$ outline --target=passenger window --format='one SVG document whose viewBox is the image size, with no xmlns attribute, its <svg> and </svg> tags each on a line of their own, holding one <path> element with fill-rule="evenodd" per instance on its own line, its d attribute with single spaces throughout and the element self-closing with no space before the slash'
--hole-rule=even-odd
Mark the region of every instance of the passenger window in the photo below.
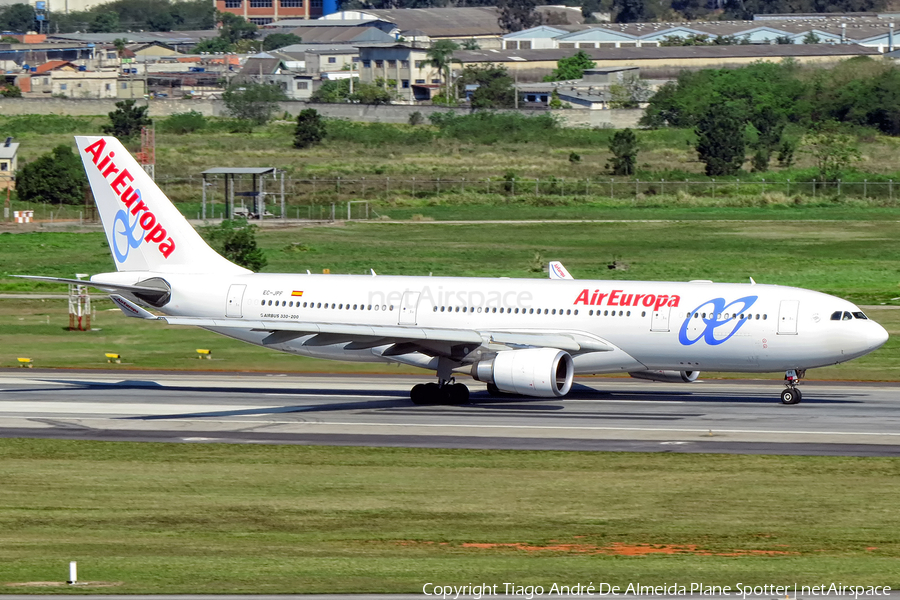
<svg viewBox="0 0 900 600">
<path fill-rule="evenodd" d="M 574 314 L 575 315 L 577 316 L 578 315 L 578 311 L 579 310 L 575 309 Z"/>
<path fill-rule="evenodd" d="M 264 300 L 263 299 L 261 305 L 264 306 L 266 305 L 266 301 Z"/>
<path fill-rule="evenodd" d="M 642 311 L 641 316 L 644 317 L 646 316 L 646 311 Z M 696 318 L 696 315 L 693 316 Z"/>
<path fill-rule="evenodd" d="M 846 321 L 848 320 L 852 320 L 852 316 L 849 311 L 844 311 L 843 314 L 842 320 Z"/>
<path fill-rule="evenodd" d="M 570 315 L 571 313 L 571 309 L 567 309 L 566 312 L 567 315 Z"/>
<path fill-rule="evenodd" d="M 867 320 L 867 316 L 862 312 L 853 312 L 853 316 L 858 319 L 860 319 Z"/>
</svg>

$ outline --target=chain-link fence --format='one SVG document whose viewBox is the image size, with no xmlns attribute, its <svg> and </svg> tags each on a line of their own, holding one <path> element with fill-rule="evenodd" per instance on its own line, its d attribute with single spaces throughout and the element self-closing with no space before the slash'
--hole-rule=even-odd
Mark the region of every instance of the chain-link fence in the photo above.
<svg viewBox="0 0 900 600">
<path fill-rule="evenodd" d="M 686 180 L 603 178 L 566 179 L 553 177 L 528 179 L 515 177 L 483 178 L 397 177 L 376 175 L 369 177 L 284 177 L 280 174 L 276 177 L 260 178 L 255 189 L 251 178 L 235 177 L 234 200 L 235 215 L 255 215 L 264 209 L 266 216 L 316 220 L 373 218 L 379 215 L 369 204 L 404 199 L 462 196 L 493 202 L 533 201 L 551 197 L 601 198 L 624 202 L 651 199 L 657 196 L 713 199 L 727 203 L 732 198 L 736 207 L 756 196 L 763 203 L 789 202 L 791 198 L 813 199 L 851 198 L 892 205 L 900 192 L 892 180 L 823 182 L 816 180 L 802 181 L 728 178 L 722 179 Z M 162 175 L 155 179 L 163 192 L 176 202 L 189 218 L 217 219 L 225 217 L 228 200 L 225 193 L 224 177 L 207 177 L 204 209 L 203 179 L 199 177 L 172 177 Z M 88 218 L 83 206 L 26 205 L 14 202 L 12 204 L 36 209 L 35 218 L 43 221 Z M 258 205 L 254 190 L 261 191 L 262 208 Z"/>
<path fill-rule="evenodd" d="M 657 196 L 682 196 L 719 199 L 769 195 L 774 196 L 816 198 L 854 198 L 892 202 L 900 191 L 891 180 L 842 182 L 804 181 L 729 178 L 723 179 L 688 180 L 600 178 L 570 179 L 553 177 L 529 179 L 513 177 L 468 179 L 462 178 L 376 176 L 372 177 L 335 177 L 321 178 L 313 176 L 269 179 L 262 184 L 266 211 L 278 216 L 282 215 L 282 204 L 286 215 L 291 218 L 324 219 L 331 218 L 331 202 L 343 206 L 333 216 L 344 219 L 347 203 L 354 201 L 383 201 L 400 198 L 426 198 L 451 194 L 478 196 L 504 197 L 511 200 L 520 197 L 540 198 L 549 196 L 594 197 L 627 200 Z M 197 203 L 201 195 L 201 178 L 163 177 L 156 178 L 160 188 L 176 201 Z M 207 182 L 207 218 L 222 217 L 226 201 L 223 181 L 210 178 Z M 248 195 L 249 183 L 236 180 L 235 208 L 253 211 L 255 199 Z M 355 214 L 350 218 L 366 218 Z"/>
</svg>

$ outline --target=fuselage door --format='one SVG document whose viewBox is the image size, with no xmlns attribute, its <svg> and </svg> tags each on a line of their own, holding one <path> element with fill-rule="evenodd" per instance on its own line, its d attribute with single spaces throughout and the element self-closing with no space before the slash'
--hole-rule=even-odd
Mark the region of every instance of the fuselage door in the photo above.
<svg viewBox="0 0 900 600">
<path fill-rule="evenodd" d="M 229 288 L 226 305 L 226 317 L 233 318 L 242 318 L 242 302 L 246 287 L 244 284 L 232 284 Z"/>
<path fill-rule="evenodd" d="M 416 315 L 417 306 L 421 292 L 412 292 L 408 291 L 403 294 L 400 304 L 399 318 L 398 325 L 416 325 L 417 320 Z"/>
<path fill-rule="evenodd" d="M 777 334 L 797 335 L 797 324 L 799 305 L 799 301 L 795 300 L 784 300 L 780 303 Z"/>
<path fill-rule="evenodd" d="M 663 306 L 660 309 L 653 312 L 651 322 L 651 331 L 658 332 L 665 332 L 669 331 L 669 323 L 671 308 Z"/>
</svg>

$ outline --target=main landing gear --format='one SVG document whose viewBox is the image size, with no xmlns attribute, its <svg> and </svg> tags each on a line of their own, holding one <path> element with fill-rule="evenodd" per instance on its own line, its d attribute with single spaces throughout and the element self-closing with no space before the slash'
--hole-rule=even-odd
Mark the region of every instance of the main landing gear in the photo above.
<svg viewBox="0 0 900 600">
<path fill-rule="evenodd" d="M 805 376 L 805 369 L 799 369 L 797 370 L 788 370 L 785 374 L 785 383 L 786 389 L 781 394 L 781 400 L 783 404 L 790 405 L 799 404 L 802 398 L 802 394 L 798 388 L 799 383 L 802 377 Z"/>
<path fill-rule="evenodd" d="M 469 403 L 469 389 L 463 384 L 455 383 L 455 380 L 452 378 L 448 380 L 441 380 L 437 383 L 418 384 L 413 387 L 410 393 L 410 397 L 413 403 L 417 405 L 463 405 Z"/>
</svg>

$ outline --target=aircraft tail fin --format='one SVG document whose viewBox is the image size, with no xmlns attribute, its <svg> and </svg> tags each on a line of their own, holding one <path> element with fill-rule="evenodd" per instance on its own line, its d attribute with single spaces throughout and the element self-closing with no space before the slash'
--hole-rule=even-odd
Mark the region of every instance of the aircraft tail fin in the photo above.
<svg viewBox="0 0 900 600">
<path fill-rule="evenodd" d="M 76 136 L 76 142 L 118 271 L 139 271 L 205 273 L 240 273 L 249 271 L 220 256 L 199 235 L 143 169 L 116 138 L 99 136 Z"/>
</svg>

